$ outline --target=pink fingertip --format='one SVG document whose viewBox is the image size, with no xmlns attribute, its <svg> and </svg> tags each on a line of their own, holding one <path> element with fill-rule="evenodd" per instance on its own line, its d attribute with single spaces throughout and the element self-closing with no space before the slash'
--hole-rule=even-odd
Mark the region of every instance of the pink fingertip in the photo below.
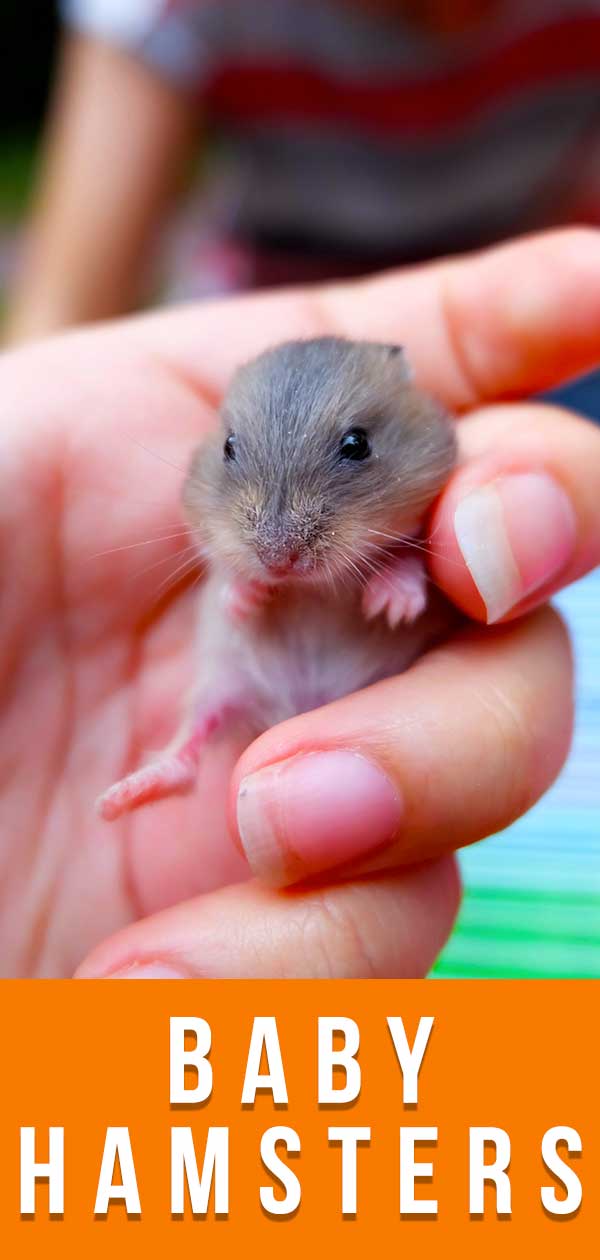
<svg viewBox="0 0 600 1260">
<path fill-rule="evenodd" d="M 399 791 L 378 766 L 360 754 L 345 750 L 333 750 L 299 755 L 249 775 L 241 782 L 237 805 L 237 821 L 243 847 L 253 872 L 269 882 L 280 885 L 295 882 L 312 874 L 352 862 L 390 843 L 398 831 L 403 816 L 403 805 Z"/>
<path fill-rule="evenodd" d="M 521 602 L 559 577 L 567 565 L 575 549 L 577 528 L 574 510 L 565 490 L 545 472 L 508 473 L 492 482 L 474 489 L 460 501 L 455 511 L 454 524 L 457 541 L 464 559 L 486 608 L 488 622 L 495 623 Z"/>
</svg>

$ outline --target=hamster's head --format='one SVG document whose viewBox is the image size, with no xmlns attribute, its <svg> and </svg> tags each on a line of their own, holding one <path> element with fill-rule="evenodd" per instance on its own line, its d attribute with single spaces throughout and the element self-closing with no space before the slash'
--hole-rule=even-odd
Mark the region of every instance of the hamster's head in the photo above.
<svg viewBox="0 0 600 1260">
<path fill-rule="evenodd" d="M 438 404 L 415 388 L 400 347 L 333 338 L 289 342 L 267 351 L 238 371 L 223 402 L 221 431 L 195 451 L 184 490 L 185 513 L 207 555 L 242 576 L 262 580 L 343 580 L 366 573 L 382 550 L 414 532 L 451 471 L 456 457 L 454 426 Z"/>
</svg>

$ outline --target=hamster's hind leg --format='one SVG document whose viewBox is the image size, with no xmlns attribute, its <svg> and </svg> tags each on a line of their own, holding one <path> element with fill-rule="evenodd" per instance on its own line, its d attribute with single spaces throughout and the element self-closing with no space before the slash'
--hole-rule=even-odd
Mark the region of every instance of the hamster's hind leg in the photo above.
<svg viewBox="0 0 600 1260">
<path fill-rule="evenodd" d="M 114 784 L 97 799 L 97 811 L 104 820 L 111 821 L 142 805 L 175 794 L 182 794 L 191 790 L 195 783 L 201 753 L 211 735 L 221 728 L 237 706 L 230 701 L 222 701 L 196 705 L 192 720 L 186 723 L 185 729 L 161 755 Z"/>
<path fill-rule="evenodd" d="M 422 557 L 406 551 L 402 551 L 387 560 L 384 566 L 370 577 L 364 589 L 362 601 L 362 607 L 365 617 L 370 620 L 383 613 L 391 629 L 395 629 L 401 622 L 410 623 L 416 620 L 425 609 L 427 602 L 427 577 Z"/>
</svg>

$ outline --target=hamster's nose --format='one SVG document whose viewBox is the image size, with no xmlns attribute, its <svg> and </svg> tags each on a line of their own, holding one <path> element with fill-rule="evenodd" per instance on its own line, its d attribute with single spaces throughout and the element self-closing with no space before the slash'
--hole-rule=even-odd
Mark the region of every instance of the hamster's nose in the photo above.
<svg viewBox="0 0 600 1260">
<path fill-rule="evenodd" d="M 294 569 L 300 557 L 300 552 L 296 550 L 290 552 L 284 557 L 272 558 L 266 561 L 266 566 L 271 573 L 276 576 L 283 576 Z"/>
<path fill-rule="evenodd" d="M 301 555 L 300 548 L 296 546 L 266 545 L 259 541 L 256 548 L 259 558 L 269 573 L 275 576 L 283 576 L 293 571 L 300 559 Z"/>
</svg>

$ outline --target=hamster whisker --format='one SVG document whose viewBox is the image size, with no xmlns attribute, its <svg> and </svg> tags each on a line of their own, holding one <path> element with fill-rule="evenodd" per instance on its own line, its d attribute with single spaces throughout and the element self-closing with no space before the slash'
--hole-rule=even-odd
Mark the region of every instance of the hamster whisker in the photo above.
<svg viewBox="0 0 600 1260">
<path fill-rule="evenodd" d="M 378 549 L 389 554 L 399 549 L 410 548 L 420 551 L 426 551 L 429 555 L 429 550 L 424 544 L 399 535 L 384 534 L 380 531 L 367 530 L 368 533 L 378 534 L 385 540 L 380 543 L 372 542 L 367 544 L 369 547 Z"/>
<path fill-rule="evenodd" d="M 134 576 L 138 579 L 159 568 L 171 561 L 181 558 L 188 557 L 194 548 L 194 544 L 190 544 L 189 546 L 175 553 L 175 555 L 169 554 L 160 558 L 152 563 L 146 566 Z M 201 558 L 198 556 L 198 563 L 201 563 Z"/>
<path fill-rule="evenodd" d="M 395 564 L 390 560 L 388 560 L 376 565 L 374 570 L 377 574 L 390 575 L 393 579 L 395 572 Z M 432 583 L 432 579 L 426 570 L 424 576 L 426 583 Z"/>
<path fill-rule="evenodd" d="M 376 534 L 384 538 L 397 545 L 414 549 L 434 558 L 443 560 L 446 563 L 458 568 L 462 568 L 462 565 L 445 554 L 435 550 L 427 545 L 427 540 L 420 542 L 414 539 L 404 535 L 398 535 L 386 534 L 382 531 L 367 529 L 368 533 Z M 370 544 L 374 547 L 378 546 L 385 550 L 385 544 Z"/>
<path fill-rule="evenodd" d="M 136 542 L 104 550 L 97 553 L 93 553 L 90 559 L 94 559 L 140 547 L 158 544 L 190 534 L 188 528 L 183 528 L 176 532 L 146 539 Z"/>
<path fill-rule="evenodd" d="M 370 576 L 393 570 L 393 557 L 388 547 L 382 544 L 368 543 L 366 549 L 357 555 L 356 562 L 361 568 L 361 574 L 363 582 Z"/>
<path fill-rule="evenodd" d="M 366 532 L 391 541 L 396 544 L 420 546 L 427 541 L 417 539 L 413 536 L 400 533 L 392 534 L 384 531 L 367 528 Z"/>
<path fill-rule="evenodd" d="M 157 597 L 164 594 L 191 572 L 198 567 L 199 561 L 197 554 L 195 555 L 186 557 L 173 573 L 167 576 L 159 586 L 156 592 Z"/>
<path fill-rule="evenodd" d="M 352 570 L 362 577 L 363 576 L 354 556 L 351 551 L 338 544 L 338 548 L 340 557 L 344 563 L 344 567 Z"/>
<path fill-rule="evenodd" d="M 438 534 L 442 524 L 441 518 L 437 523 L 434 530 L 429 534 L 426 540 L 429 542 Z"/>
<path fill-rule="evenodd" d="M 148 454 L 170 467 L 182 475 L 186 477 L 187 470 L 178 466 L 168 459 L 145 445 L 137 439 L 132 437 L 131 435 L 127 435 L 132 443 Z"/>
<path fill-rule="evenodd" d="M 349 575 L 351 574 L 357 578 L 361 584 L 365 582 L 365 575 L 364 573 L 351 555 L 347 553 L 344 549 L 340 548 L 340 557 L 344 566 L 340 575 L 345 574 Z"/>
<path fill-rule="evenodd" d="M 347 571 L 355 576 L 361 583 L 364 581 L 364 575 L 358 565 L 354 561 L 349 558 L 348 557 L 346 561 Z"/>
<path fill-rule="evenodd" d="M 360 557 L 360 563 L 364 564 L 367 572 L 373 574 L 381 572 L 387 555 L 389 554 L 384 549 L 374 548 L 373 549 L 381 553 L 375 561 L 366 551 Z"/>
<path fill-rule="evenodd" d="M 334 598 L 336 593 L 335 576 L 331 564 L 326 561 L 323 565 L 323 573 L 332 596 Z"/>
<path fill-rule="evenodd" d="M 394 564 L 397 559 L 397 552 L 395 553 L 387 546 L 379 544 L 370 544 L 371 548 L 377 557 L 374 563 L 375 567 L 378 572 L 391 570 L 394 566 Z M 420 552 L 425 549 L 419 548 Z M 432 554 L 427 551 L 426 554 Z"/>
<path fill-rule="evenodd" d="M 332 579 L 334 592 L 337 588 L 338 584 L 341 584 L 347 588 L 346 580 L 348 576 L 346 561 L 346 553 L 340 548 L 338 548 L 338 556 L 333 563 L 330 557 L 326 558 L 323 562 L 323 571 Z"/>
</svg>

